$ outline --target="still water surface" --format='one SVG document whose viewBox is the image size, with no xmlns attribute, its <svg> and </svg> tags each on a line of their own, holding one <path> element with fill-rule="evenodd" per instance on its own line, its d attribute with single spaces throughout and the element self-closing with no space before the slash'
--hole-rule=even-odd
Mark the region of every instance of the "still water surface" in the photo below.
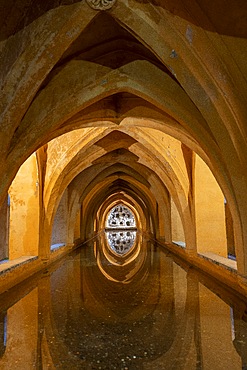
<svg viewBox="0 0 247 370">
<path fill-rule="evenodd" d="M 208 278 L 185 264 L 173 259 L 165 249 L 159 248 L 139 236 L 135 246 L 130 248 L 125 255 L 116 252 L 103 237 L 72 253 L 55 265 L 18 287 L 11 290 L 0 297 L 0 307 L 2 312 L 0 316 L 0 369 L 18 369 L 22 370 L 35 369 L 128 369 L 132 370 L 193 369 L 223 370 L 247 369 L 247 337 L 246 304 Z"/>
</svg>

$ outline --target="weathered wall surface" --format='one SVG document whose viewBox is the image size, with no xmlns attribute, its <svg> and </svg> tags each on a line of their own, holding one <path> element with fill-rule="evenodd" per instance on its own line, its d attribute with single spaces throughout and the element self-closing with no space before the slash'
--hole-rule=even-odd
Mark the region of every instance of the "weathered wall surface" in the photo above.
<svg viewBox="0 0 247 370">
<path fill-rule="evenodd" d="M 233 220 L 232 232 L 240 277 L 247 278 L 247 185 L 246 102 L 247 90 L 246 73 L 247 30 L 246 26 L 247 4 L 241 0 L 233 1 L 223 12 L 221 2 L 217 0 L 213 5 L 203 1 L 193 2 L 119 0 L 103 11 L 95 9 L 85 1 L 68 0 L 64 1 L 52 1 L 46 4 L 39 2 L 3 2 L 4 21 L 0 26 L 0 144 L 1 148 L 0 161 L 1 180 L 0 185 L 0 204 L 4 203 L 9 189 L 11 201 L 10 228 L 10 259 L 27 254 L 39 254 L 49 259 L 50 243 L 68 236 L 68 224 L 74 231 L 75 215 L 81 204 L 85 205 L 84 220 L 89 219 L 88 230 L 94 231 L 93 223 L 98 207 L 110 197 L 122 191 L 138 205 L 159 236 L 170 239 L 172 222 L 174 239 L 184 239 L 188 252 L 212 251 L 226 256 L 225 218 L 223 197 L 216 183 L 220 185 Z M 67 202 L 68 218 L 63 222 L 58 235 L 51 241 L 53 222 L 57 225 L 62 218 L 58 205 L 65 190 L 69 188 Z M 46 159 L 39 169 L 42 174 L 42 186 L 36 186 L 37 172 L 30 156 L 41 147 L 46 153 Z M 6 208 L 2 213 L 0 228 L 6 233 Z M 173 199 L 178 215 L 169 204 L 169 197 Z M 193 156 L 197 154 L 193 179 Z M 38 233 L 41 241 L 38 249 Z"/>
<path fill-rule="evenodd" d="M 224 197 L 221 190 L 211 172 L 202 160 L 196 155 L 195 164 L 195 206 L 196 224 L 197 246 L 197 252 L 212 252 L 222 256 L 227 257 L 227 248 L 226 233 L 225 214 Z"/>
<path fill-rule="evenodd" d="M 34 154 L 22 165 L 9 190 L 10 202 L 10 224 L 9 228 L 10 232 L 9 237 L 9 258 L 14 259 L 23 256 L 31 255 L 32 256 L 38 255 L 39 229 L 39 193 L 38 178 L 36 156 Z"/>
</svg>

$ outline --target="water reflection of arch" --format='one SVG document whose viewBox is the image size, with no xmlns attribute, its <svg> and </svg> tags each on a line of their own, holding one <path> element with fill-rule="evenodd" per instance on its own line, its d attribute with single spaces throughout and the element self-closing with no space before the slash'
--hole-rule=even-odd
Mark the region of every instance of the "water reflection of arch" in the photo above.
<svg viewBox="0 0 247 370">
<path fill-rule="evenodd" d="M 139 277 L 133 278 L 133 284 L 127 286 L 120 284 L 118 292 L 111 291 L 110 287 L 117 284 L 110 281 L 105 285 L 107 279 L 99 272 L 91 247 L 81 251 L 81 264 L 77 271 L 62 271 L 62 276 L 69 286 L 69 293 L 62 292 L 64 284 L 60 278 L 61 274 L 54 278 L 57 284 L 50 308 L 54 309 L 53 313 L 49 310 L 45 312 L 49 328 L 46 332 L 46 342 L 49 348 L 49 353 L 53 356 L 54 360 L 59 361 L 60 351 L 65 350 L 77 357 L 80 364 L 83 356 L 83 366 L 95 364 L 97 367 L 97 361 L 101 360 L 119 367 L 122 363 L 120 356 L 132 357 L 132 365 L 138 368 L 143 363 L 160 362 L 174 363 L 178 369 L 183 367 L 184 359 L 177 359 L 177 351 L 182 352 L 185 356 L 189 354 L 191 341 L 193 339 L 198 308 L 197 284 L 189 278 L 187 282 L 188 286 L 185 298 L 175 316 L 174 311 L 175 301 L 173 287 L 173 262 L 161 252 L 155 252 L 146 264 Z M 80 338 L 80 342 L 76 343 L 69 337 L 69 332 L 77 332 Z M 60 328 L 63 322 L 68 322 L 68 332 Z M 166 271 L 165 278 L 160 276 L 160 267 Z M 132 297 L 132 302 L 127 306 L 127 297 Z M 62 318 L 58 312 L 63 308 Z M 70 313 L 69 307 L 73 307 L 73 314 Z M 115 335 L 113 344 L 111 333 Z M 193 305 L 188 306 L 192 299 Z M 105 353 L 109 353 L 106 360 Z M 116 342 L 118 345 L 116 354 Z"/>
<path fill-rule="evenodd" d="M 62 267 L 59 274 L 53 273 L 51 280 L 56 281 L 56 287 L 52 288 L 53 283 L 50 284 L 49 277 L 42 279 L 42 285 L 40 285 L 40 303 L 42 310 L 40 331 L 42 336 L 41 343 L 43 353 L 52 360 L 53 364 L 57 366 L 62 361 L 65 365 L 70 362 L 70 366 L 81 366 L 86 368 L 87 364 L 96 363 L 95 352 L 95 341 L 105 345 L 101 349 L 97 347 L 97 351 L 100 355 L 102 359 L 109 345 L 111 349 L 111 344 L 107 340 L 104 333 L 114 329 L 120 335 L 128 336 L 128 340 L 125 344 L 125 355 L 129 354 L 134 356 L 139 356 L 138 363 L 144 346 L 148 341 L 148 336 L 142 334 L 147 331 L 151 332 L 155 319 L 154 314 L 157 308 L 157 299 L 159 302 L 160 293 L 158 284 L 154 289 L 153 283 L 148 285 L 149 294 L 146 295 L 146 300 L 153 303 L 149 305 L 140 304 L 144 297 L 141 293 L 133 303 L 132 309 L 133 313 L 127 317 L 133 324 L 133 332 L 128 329 L 124 317 L 117 324 L 114 317 L 108 319 L 107 323 L 88 305 L 92 292 L 85 289 L 84 280 L 82 282 L 82 287 L 80 287 L 80 277 L 78 267 L 70 271 L 66 266 Z M 87 277 L 91 276 L 91 272 L 95 272 L 96 266 L 92 259 L 85 255 L 82 250 L 83 274 L 80 276 L 87 281 Z M 155 339 L 154 346 L 148 355 L 151 357 L 158 356 L 161 350 L 159 345 Z M 80 344 L 73 342 L 68 334 L 74 331 L 80 332 Z M 63 288 L 63 284 L 66 279 L 69 289 L 66 293 Z M 129 339 L 136 343 L 132 349 L 128 347 L 128 343 Z M 103 307 L 103 319 L 106 319 L 108 310 Z M 140 339 L 136 341 L 136 333 L 142 329 Z M 68 323 L 66 332 L 61 326 L 64 322 Z M 113 364 L 115 355 L 113 351 L 111 360 Z M 71 314 L 69 308 L 73 306 L 74 313 Z M 151 264 L 157 266 L 158 259 Z M 170 316 L 166 323 L 172 323 Z M 145 279 L 141 282 L 146 282 L 152 278 Z M 51 293 L 52 289 L 54 295 L 51 300 Z M 136 281 L 136 285 L 144 285 Z M 76 364 L 75 356 L 79 357 Z M 82 294 L 78 291 L 83 288 Z M 136 321 L 142 316 L 142 320 Z M 96 281 L 99 276 L 95 276 Z M 166 294 L 166 299 L 170 300 Z M 173 305 L 172 301 L 168 304 Z M 66 359 L 64 353 L 68 356 Z M 163 316 L 160 320 L 164 320 Z"/>
<path fill-rule="evenodd" d="M 135 348 L 135 354 L 139 362 L 144 361 L 140 353 L 143 349 L 152 347 L 152 354 L 146 357 L 145 361 L 153 361 L 161 356 L 167 356 L 168 363 L 178 363 L 176 350 L 183 351 L 186 356 L 190 350 L 190 343 L 194 332 L 196 316 L 198 312 L 198 294 L 195 294 L 196 287 L 189 278 L 188 282 L 187 299 L 180 316 L 175 319 L 174 312 L 174 293 L 169 284 L 173 285 L 173 264 L 171 260 L 166 258 L 162 261 L 166 271 L 166 278 L 161 281 L 159 274 L 155 274 L 159 271 L 160 254 L 158 253 L 154 256 L 152 267 L 148 272 L 148 276 L 144 274 L 143 279 L 140 279 L 139 272 L 136 278 L 136 286 L 130 288 L 134 291 L 128 291 L 125 296 L 123 290 L 120 290 L 120 302 L 128 302 L 127 297 L 133 297 L 133 308 L 126 308 L 125 316 L 119 318 L 122 325 L 126 319 L 127 320 L 139 323 L 145 317 L 143 323 L 145 328 L 144 332 L 141 332 L 142 341 L 141 345 L 138 337 L 133 338 L 132 333 L 128 333 L 128 340 L 131 344 L 133 341 L 138 342 L 138 348 Z M 111 280 L 106 286 L 99 285 L 100 277 L 96 270 L 96 265 L 89 265 L 83 275 L 83 291 L 86 297 L 87 307 L 87 311 L 91 313 L 91 318 L 102 317 L 108 322 L 116 322 L 116 314 L 114 317 L 114 308 L 115 302 L 111 302 L 109 298 L 105 293 L 111 291 L 109 287 L 113 284 Z M 166 317 L 159 315 L 159 310 L 162 306 L 162 312 L 165 305 L 166 309 Z M 185 306 L 192 300 L 194 301 L 192 309 Z M 158 327 L 154 336 L 153 331 L 155 323 Z M 140 301 L 137 302 L 136 290 L 139 294 Z M 150 295 L 146 292 L 147 287 L 150 287 Z M 131 348 L 128 348 L 128 351 L 131 355 Z M 183 358 L 180 363 L 185 363 Z M 156 290 L 158 284 L 160 290 Z M 121 326 L 121 331 L 125 329 Z M 90 318 L 88 324 L 90 326 Z M 146 342 L 142 339 L 145 338 Z"/>
<path fill-rule="evenodd" d="M 69 308 L 73 301 L 74 295 L 78 292 L 76 288 L 78 283 L 80 283 L 79 279 L 71 279 L 72 276 L 78 276 L 77 265 L 75 262 L 67 264 L 62 264 L 59 269 L 55 270 L 49 269 L 49 273 L 40 280 L 38 285 L 39 291 L 39 336 L 37 352 L 38 352 L 38 361 L 37 368 L 63 368 L 74 369 L 79 368 L 83 369 L 86 368 L 84 359 L 77 356 L 75 356 L 73 349 L 69 350 L 66 340 L 70 338 L 71 331 L 69 330 L 71 317 L 71 312 Z M 57 283 L 57 278 L 62 284 L 66 281 L 68 289 L 64 289 L 58 290 L 56 285 Z M 64 323 L 67 323 L 66 328 L 66 333 L 64 330 Z M 74 254 L 72 257 L 66 257 L 72 259 L 76 258 Z M 63 302 L 64 306 L 60 303 Z"/>
<path fill-rule="evenodd" d="M 108 288 L 117 284 L 110 281 L 106 286 L 106 279 L 98 269 L 92 248 L 84 248 L 80 254 L 74 253 L 65 260 L 56 272 L 49 268 L 49 273 L 42 278 L 39 283 L 39 306 L 38 313 L 39 326 L 38 357 L 45 368 L 47 358 L 56 368 L 89 368 L 89 366 L 98 366 L 97 361 L 101 359 L 120 367 L 116 353 L 116 342 L 119 346 L 120 352 L 123 356 L 136 356 L 132 363 L 135 368 L 140 368 L 144 362 L 146 367 L 183 369 L 186 365 L 186 359 L 190 361 L 190 369 L 202 369 L 201 356 L 201 341 L 199 329 L 198 285 L 199 281 L 210 287 L 211 280 L 184 264 L 182 272 L 187 278 L 186 282 L 180 288 L 184 296 L 175 297 L 173 287 L 175 279 L 181 279 L 175 275 L 178 267 L 160 250 L 151 253 L 150 258 L 146 258 L 143 268 L 133 279 L 133 285 L 120 284 L 117 294 Z M 225 296 L 224 291 L 217 284 L 211 286 L 216 294 L 221 296 L 228 304 L 234 300 L 232 295 Z M 237 309 L 242 307 L 243 313 L 246 308 L 241 302 L 235 301 Z M 115 336 L 115 344 L 110 342 L 110 334 L 112 330 Z M 131 304 L 126 305 L 128 295 L 132 299 Z M 108 350 L 112 351 L 106 360 L 105 355 Z M 75 341 L 75 337 L 79 337 L 80 343 Z M 117 311 L 123 305 L 123 311 Z M 14 303 L 16 296 L 11 298 Z M 153 249 L 150 245 L 146 247 Z M 242 350 L 242 359 L 244 355 Z"/>
<path fill-rule="evenodd" d="M 141 247 L 143 241 L 143 237 L 142 234 L 138 233 L 135 230 L 133 238 L 134 242 L 132 247 L 129 249 L 127 253 L 121 254 L 116 253 L 113 249 L 109 247 L 108 234 L 108 232 L 101 234 L 100 239 L 96 240 L 95 245 L 97 246 L 96 250 L 99 254 L 100 251 L 112 264 L 121 265 L 125 265 L 134 259 L 138 257 L 140 253 L 145 254 L 146 250 L 146 249 Z M 143 245 L 146 246 L 146 244 Z"/>
<path fill-rule="evenodd" d="M 131 284 L 125 285 L 114 282 L 106 278 L 98 268 L 97 264 L 90 263 L 94 257 L 92 249 L 82 250 L 84 264 L 87 260 L 87 268 L 82 270 L 82 288 L 87 315 L 84 320 L 84 324 L 89 328 L 92 321 L 104 322 L 104 330 L 113 331 L 116 336 L 115 341 L 121 343 L 122 357 L 136 357 L 136 362 L 139 363 L 143 361 L 143 353 L 146 349 L 146 360 L 158 357 L 162 351 L 166 351 L 172 343 L 175 326 L 173 311 L 174 300 L 173 293 L 169 291 L 161 292 L 159 264 L 159 256 L 153 254 L 144 260 L 142 267 L 132 278 Z M 168 332 L 172 335 L 168 336 L 166 341 L 158 340 L 159 336 Z M 105 337 L 105 344 L 104 351 L 108 347 L 113 349 L 113 345 Z M 167 263 L 167 272 L 172 271 L 172 264 L 169 260 Z M 166 317 L 160 314 L 163 309 L 164 304 L 167 308 L 167 312 Z M 172 274 L 168 273 L 167 279 L 172 285 Z M 158 321 L 158 333 L 154 328 Z M 116 358 L 116 353 L 112 352 L 111 356 Z M 146 249 L 152 248 L 149 242 Z M 93 345 L 90 351 L 94 351 Z M 113 363 L 117 360 L 112 358 Z M 165 326 L 167 330 L 162 330 Z M 120 366 L 120 362 L 116 365 Z"/>
<path fill-rule="evenodd" d="M 140 252 L 141 246 L 140 240 L 136 242 L 136 247 L 128 253 L 126 257 L 119 256 L 109 249 L 105 242 L 104 248 L 98 247 L 98 243 L 95 243 L 94 250 L 98 268 L 105 278 L 112 281 L 124 283 L 128 283 L 132 282 L 134 276 L 142 269 L 145 262 L 146 254 L 145 247 L 141 254 Z"/>
<path fill-rule="evenodd" d="M 115 230 L 106 230 L 106 242 L 108 247 L 115 255 L 124 257 L 128 254 L 130 254 L 136 245 L 137 240 L 136 239 L 136 230 L 117 229 Z"/>
</svg>

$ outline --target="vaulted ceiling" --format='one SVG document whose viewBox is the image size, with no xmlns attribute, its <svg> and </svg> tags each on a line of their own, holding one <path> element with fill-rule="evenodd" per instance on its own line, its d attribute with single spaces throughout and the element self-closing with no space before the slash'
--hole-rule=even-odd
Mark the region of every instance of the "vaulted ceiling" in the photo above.
<svg viewBox="0 0 247 370">
<path fill-rule="evenodd" d="M 47 209 L 56 209 L 56 194 L 60 194 L 69 186 L 71 190 L 80 189 L 80 200 L 88 199 L 89 204 L 98 206 L 112 194 L 122 190 L 132 196 L 136 202 L 146 201 L 153 206 L 160 196 L 166 202 L 168 192 L 173 198 L 179 210 L 190 209 L 192 192 L 193 152 L 201 156 L 208 165 L 217 179 L 230 205 L 232 213 L 236 218 L 240 245 L 245 239 L 247 225 L 246 196 L 241 192 L 247 185 L 246 167 L 247 163 L 246 128 L 247 113 L 246 102 L 247 87 L 246 78 L 246 66 L 247 6 L 244 0 L 230 2 L 217 0 L 212 4 L 206 1 L 117 0 L 109 10 L 99 11 L 91 8 L 88 1 L 26 1 L 2 1 L 0 7 L 3 20 L 0 29 L 1 113 L 1 128 L 0 137 L 1 149 L 0 168 L 2 175 L 0 195 L 3 201 L 10 184 L 22 163 L 35 151 L 42 157 L 40 161 L 46 168 L 46 180 L 44 190 Z M 185 217 L 192 217 L 189 210 Z"/>
</svg>

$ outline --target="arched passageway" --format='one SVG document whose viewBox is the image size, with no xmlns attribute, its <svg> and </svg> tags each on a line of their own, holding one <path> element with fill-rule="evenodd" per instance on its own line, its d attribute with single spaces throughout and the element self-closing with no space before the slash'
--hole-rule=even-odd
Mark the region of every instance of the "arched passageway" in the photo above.
<svg viewBox="0 0 247 370">
<path fill-rule="evenodd" d="M 0 186 L 0 199 L 1 257 L 13 260 L 30 256 L 35 257 L 35 267 L 19 272 L 20 279 L 103 230 L 104 218 L 109 209 L 120 202 L 129 206 L 137 216 L 139 229 L 167 247 L 242 292 L 246 290 L 247 266 L 247 231 L 246 194 L 247 176 L 245 171 L 247 154 L 245 121 L 247 116 L 245 98 L 247 90 L 244 52 L 246 37 L 243 18 L 238 19 L 239 9 L 247 15 L 247 8 L 239 1 L 235 2 L 221 20 L 214 15 L 222 9 L 217 1 L 213 9 L 201 2 L 197 5 L 185 2 L 175 7 L 168 0 L 165 5 L 153 1 L 119 0 L 112 2 L 107 0 L 107 8 L 92 7 L 89 1 L 68 1 L 59 6 L 56 1 L 30 9 L 26 6 L 23 22 L 2 24 L 1 43 L 1 145 L 0 168 L 2 175 Z M 17 20 L 18 9 L 14 7 L 12 17 Z M 10 8 L 5 4 L 4 11 L 11 17 Z M 6 200 L 9 192 L 10 206 Z M 229 262 L 229 256 L 237 261 Z"/>
</svg>

